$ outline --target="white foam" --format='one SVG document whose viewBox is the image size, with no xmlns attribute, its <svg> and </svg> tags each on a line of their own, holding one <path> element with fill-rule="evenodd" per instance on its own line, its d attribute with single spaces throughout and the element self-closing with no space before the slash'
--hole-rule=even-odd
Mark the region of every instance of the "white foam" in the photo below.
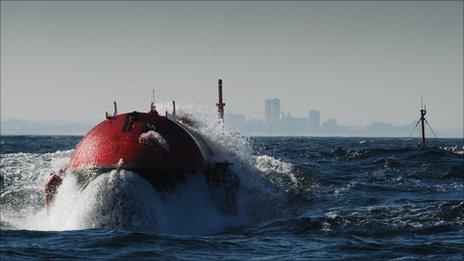
<svg viewBox="0 0 464 261">
<path fill-rule="evenodd" d="M 161 135 L 155 131 L 151 131 L 153 130 L 146 132 L 141 134 L 138 140 L 139 140 L 140 143 L 150 144 L 149 145 L 157 144 L 162 148 L 166 150 L 169 149 L 169 145 L 167 141 Z"/>
<path fill-rule="evenodd" d="M 218 148 L 232 165 L 231 169 L 239 176 L 240 183 L 235 214 L 226 215 L 219 210 L 222 203 L 211 192 L 200 175 L 189 175 L 185 183 L 180 184 L 170 193 L 157 192 L 147 181 L 137 174 L 122 170 L 105 173 L 89 183 L 87 187 L 81 189 L 73 175 L 67 174 L 57 192 L 54 203 L 48 210 L 44 207 L 43 196 L 43 188 L 50 172 L 55 171 L 67 164 L 72 151 L 68 151 L 42 154 L 31 154 L 19 153 L 2 155 L 0 165 L 6 182 L 0 197 L 2 205 L 1 215 L 2 221 L 1 225 L 18 229 L 39 230 L 67 230 L 97 228 L 116 228 L 172 234 L 191 235 L 216 233 L 226 228 L 261 221 L 280 216 L 285 209 L 285 191 L 299 184 L 293 173 L 292 165 L 266 155 L 258 156 L 254 155 L 248 138 L 229 133 L 217 120 L 214 113 L 205 113 L 206 109 L 189 107 L 188 111 L 198 119 L 202 119 L 206 124 L 198 126 L 198 131 L 207 138 L 210 145 Z M 179 114 L 185 108 L 178 106 Z"/>
</svg>

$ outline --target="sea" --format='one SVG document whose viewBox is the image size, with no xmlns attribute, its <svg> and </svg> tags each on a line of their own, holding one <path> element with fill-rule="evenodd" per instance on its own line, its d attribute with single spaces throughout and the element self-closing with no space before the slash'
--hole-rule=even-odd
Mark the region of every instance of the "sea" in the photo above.
<svg viewBox="0 0 464 261">
<path fill-rule="evenodd" d="M 182 259 L 199 260 L 210 259 L 243 260 L 251 259 L 270 260 L 307 259 L 322 260 L 373 259 L 413 260 L 463 260 L 464 245 L 464 155 L 457 148 L 463 148 L 463 139 L 428 140 L 429 146 L 423 149 L 417 147 L 417 139 L 396 138 L 288 137 L 244 137 L 236 134 L 214 135 L 215 140 L 227 153 L 232 163 L 231 170 L 241 179 L 234 212 L 224 213 L 221 209 L 223 202 L 213 195 L 200 174 L 189 178 L 169 192 L 158 192 L 136 173 L 116 169 L 100 176 L 84 188 L 80 188 L 72 174 L 67 173 L 52 205 L 46 208 L 43 199 L 44 185 L 50 173 L 66 166 L 75 147 L 82 137 L 78 136 L 1 136 L 0 159 L 0 202 L 1 206 L 0 237 L 0 260 L 25 259 Z"/>
</svg>

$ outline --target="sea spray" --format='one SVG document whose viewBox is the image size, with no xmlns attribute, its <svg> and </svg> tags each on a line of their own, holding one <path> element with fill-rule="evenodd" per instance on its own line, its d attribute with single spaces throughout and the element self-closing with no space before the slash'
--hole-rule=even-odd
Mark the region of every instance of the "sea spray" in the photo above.
<svg viewBox="0 0 464 261">
<path fill-rule="evenodd" d="M 180 187 L 182 194 L 177 191 L 171 194 L 156 194 L 153 200 L 135 199 L 153 203 L 155 233 L 150 232 L 148 221 L 138 218 L 126 219 L 130 226 L 143 228 L 136 231 L 109 227 L 68 231 L 39 231 L 21 230 L 36 212 L 26 215 L 17 208 L 10 207 L 15 202 L 26 208 L 35 201 L 25 200 L 31 195 L 37 195 L 38 211 L 43 210 L 43 186 L 49 172 L 60 167 L 58 152 L 45 155 L 41 146 L 28 146 L 18 137 L 5 136 L 1 140 L 18 146 L 13 149 L 8 148 L 0 155 L 2 176 L 6 182 L 0 190 L 12 196 L 10 185 L 20 189 L 26 186 L 32 187 L 30 192 L 22 191 L 15 201 L 0 196 L 2 213 L 0 259 L 29 258 L 87 259 L 91 257 L 109 259 L 142 259 L 150 256 L 162 259 L 197 259 L 208 256 L 214 259 L 262 259 L 272 257 L 283 259 L 326 259 L 330 257 L 337 259 L 438 259 L 461 260 L 463 251 L 464 211 L 463 192 L 463 155 L 436 149 L 419 150 L 415 147 L 400 149 L 404 141 L 397 138 L 323 138 L 301 137 L 251 137 L 252 155 L 244 164 L 234 164 L 232 168 L 251 169 L 243 176 L 261 178 L 282 177 L 283 184 L 294 184 L 287 174 L 273 174 L 275 161 L 289 164 L 297 182 L 297 188 L 306 191 L 311 201 L 295 206 L 296 211 L 289 213 L 289 193 L 284 191 L 285 203 L 276 218 L 266 214 L 266 207 L 262 212 L 264 221 L 256 224 L 256 220 L 238 211 L 236 215 L 216 215 L 216 201 L 208 195 L 195 193 L 202 185 L 201 178 L 183 184 L 189 188 Z M 58 137 L 25 137 L 47 148 L 46 152 L 69 148 L 62 140 L 54 142 Z M 110 172 L 105 175 L 115 175 L 132 190 L 131 186 L 143 186 L 145 180 L 129 173 Z M 77 194 L 85 201 L 83 194 L 96 197 L 100 185 L 114 182 L 115 187 L 124 186 L 119 181 L 108 177 L 95 182 L 93 189 Z M 462 146 L 462 139 L 442 139 L 443 146 Z M 191 228 L 177 228 L 190 215 L 194 215 Z M 332 149 L 339 146 L 348 152 L 346 157 L 331 154 Z M 244 201 L 256 201 L 257 207 L 261 207 L 259 198 L 242 193 Z M 270 186 L 269 191 L 291 188 L 267 182 Z M 349 158 L 351 151 L 365 151 L 362 157 Z M 116 197 L 109 191 L 102 203 Z M 76 144 L 80 138 L 60 137 Z M 287 171 L 280 163 L 276 163 L 279 171 Z M 97 214 L 85 220 L 98 220 Z M 249 220 L 237 219 L 240 213 Z M 31 167 L 28 162 L 35 162 L 38 168 Z M 204 222 L 193 222 L 207 216 Z M 16 219 L 15 226 L 6 223 Z M 5 219 L 6 210 L 12 215 Z M 15 152 L 32 152 L 41 154 L 19 153 Z M 189 200 L 193 195 L 199 199 Z M 82 211 L 85 216 L 90 210 Z M 265 154 L 273 156 L 269 160 Z M 342 188 L 342 193 L 335 193 Z"/>
<path fill-rule="evenodd" d="M 6 164 L 5 175 L 8 183 L 16 185 L 2 187 L 1 202 L 7 201 L 2 210 L 2 226 L 10 225 L 17 229 L 40 230 L 66 230 L 96 228 L 112 228 L 173 234 L 190 235 L 217 233 L 227 228 L 249 224 L 280 216 L 285 210 L 285 192 L 289 187 L 297 185 L 297 179 L 292 175 L 292 165 L 265 155 L 255 155 L 248 138 L 229 133 L 223 125 L 209 109 L 189 106 L 185 107 L 180 106 L 178 114 L 189 111 L 194 119 L 201 119 L 203 123 L 199 122 L 194 128 L 208 140 L 209 145 L 221 151 L 232 164 L 230 171 L 236 172 L 240 180 L 236 211 L 231 214 L 223 214 L 219 209 L 224 202 L 217 202 L 218 198 L 211 192 L 202 175 L 189 175 L 185 182 L 177 185 L 173 191 L 167 192 L 156 191 L 147 181 L 137 174 L 122 170 L 116 170 L 100 175 L 84 188 L 79 187 L 75 178 L 71 173 L 67 174 L 58 190 L 53 204 L 46 209 L 43 200 L 43 188 L 49 173 L 63 167 L 68 162 L 72 151 L 35 155 L 20 153 L 2 155 L 2 167 Z M 13 193 L 13 189 L 24 190 L 30 188 L 33 200 L 22 197 L 8 197 L 8 193 Z M 15 199 L 19 204 L 11 204 Z"/>
<path fill-rule="evenodd" d="M 67 151 L 59 151 L 52 153 L 37 154 L 33 153 L 15 153 L 3 154 L 0 159 L 0 169 L 3 182 L 0 193 L 0 199 L 1 209 L 0 214 L 1 218 L 0 226 L 11 226 L 22 229 L 24 224 L 24 220 L 43 209 L 44 205 L 44 185 L 50 173 L 55 170 L 65 167 L 73 150 Z"/>
</svg>

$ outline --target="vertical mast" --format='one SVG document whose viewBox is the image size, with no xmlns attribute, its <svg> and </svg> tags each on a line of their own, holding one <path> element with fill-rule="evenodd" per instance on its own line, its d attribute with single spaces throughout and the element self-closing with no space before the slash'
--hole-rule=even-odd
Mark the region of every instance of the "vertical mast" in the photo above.
<svg viewBox="0 0 464 261">
<path fill-rule="evenodd" d="M 154 112 L 155 110 L 156 112 L 155 99 L 155 91 L 153 88 L 152 93 L 152 101 L 150 107 L 150 111 Z"/>
<path fill-rule="evenodd" d="M 175 102 L 173 99 L 172 103 L 173 107 L 172 114 L 175 118 L 176 115 L 176 111 Z"/>
<path fill-rule="evenodd" d="M 423 106 L 422 97 L 421 100 L 421 107 L 420 112 L 421 130 L 421 139 L 420 146 L 423 148 L 425 148 L 426 143 L 425 142 L 425 121 L 426 109 L 424 104 Z"/>
<path fill-rule="evenodd" d="M 222 119 L 223 121 L 224 115 L 224 109 L 225 103 L 223 103 L 222 90 L 222 79 L 219 79 L 218 82 L 218 101 L 216 105 L 217 106 L 218 114 L 219 119 Z"/>
</svg>

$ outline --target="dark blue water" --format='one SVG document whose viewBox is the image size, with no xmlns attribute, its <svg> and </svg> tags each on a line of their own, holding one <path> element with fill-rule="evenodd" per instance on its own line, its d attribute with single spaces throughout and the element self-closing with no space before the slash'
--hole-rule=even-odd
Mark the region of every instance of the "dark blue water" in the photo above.
<svg viewBox="0 0 464 261">
<path fill-rule="evenodd" d="M 241 171 L 244 185 L 255 176 L 265 180 L 272 189 L 264 188 L 260 195 L 273 194 L 259 198 L 249 191 L 242 193 L 242 200 L 249 209 L 243 211 L 240 218 L 231 217 L 232 222 L 223 222 L 221 218 L 205 219 L 208 224 L 194 223 L 198 227 L 191 233 L 175 229 L 178 223 L 170 223 L 182 209 L 171 208 L 163 218 L 163 228 L 137 219 L 138 226 L 129 225 L 120 227 L 106 225 L 73 229 L 74 223 L 46 227 L 55 220 L 30 222 L 31 217 L 44 210 L 41 193 L 47 174 L 66 161 L 81 137 L 51 137 L 47 136 L 11 137 L 2 136 L 1 141 L 1 201 L 2 207 L 0 259 L 101 258 L 128 258 L 232 259 L 268 258 L 273 259 L 382 259 L 386 258 L 425 259 L 449 259 L 462 260 L 464 249 L 464 155 L 433 147 L 423 150 L 416 148 L 413 140 L 403 149 L 404 139 L 394 138 L 316 138 L 282 137 L 251 138 L 246 140 L 251 152 L 243 158 L 254 158 Z M 463 146 L 463 139 L 440 139 L 441 146 Z M 213 230 L 202 229 L 216 219 L 221 219 Z M 175 203 L 182 205 L 182 197 L 178 196 Z M 198 207 L 192 210 L 202 213 Z M 195 197 L 195 188 L 190 196 Z M 198 215 L 189 212 L 184 215 Z"/>
</svg>

